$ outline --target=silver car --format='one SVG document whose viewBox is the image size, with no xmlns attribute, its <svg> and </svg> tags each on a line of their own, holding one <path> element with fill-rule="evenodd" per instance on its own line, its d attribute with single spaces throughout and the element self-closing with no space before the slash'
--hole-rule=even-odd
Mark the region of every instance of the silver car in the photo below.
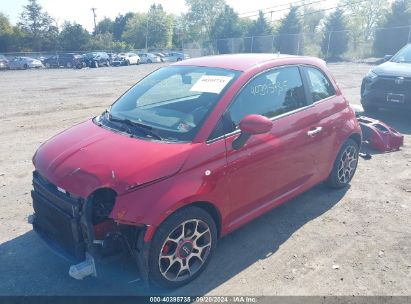
<svg viewBox="0 0 411 304">
<path fill-rule="evenodd" d="M 9 63 L 9 68 L 12 69 L 21 69 L 38 68 L 42 68 L 44 67 L 41 61 L 40 60 L 28 57 L 14 57 Z"/>
<path fill-rule="evenodd" d="M 173 62 L 179 61 L 187 59 L 191 58 L 190 57 L 188 54 L 186 54 L 178 52 L 168 52 L 170 53 L 165 53 L 165 57 L 163 59 L 164 61 Z"/>
<path fill-rule="evenodd" d="M 140 61 L 142 63 L 157 63 L 161 62 L 161 58 L 160 57 L 155 55 L 151 53 L 139 53 Z"/>
</svg>

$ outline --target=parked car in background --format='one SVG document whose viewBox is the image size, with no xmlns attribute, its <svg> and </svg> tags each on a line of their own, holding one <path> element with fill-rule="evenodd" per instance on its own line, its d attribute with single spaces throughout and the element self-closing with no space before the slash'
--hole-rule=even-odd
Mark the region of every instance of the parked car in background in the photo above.
<svg viewBox="0 0 411 304">
<path fill-rule="evenodd" d="M 160 57 L 161 62 L 165 62 L 166 60 L 165 59 L 166 55 L 165 54 L 160 52 L 161 53 L 154 53 L 154 55 L 155 55 L 159 57 Z"/>
<path fill-rule="evenodd" d="M 155 55 L 151 53 L 140 53 L 138 54 L 139 56 L 142 64 L 143 63 L 157 63 L 161 62 L 161 58 L 160 57 Z"/>
<path fill-rule="evenodd" d="M 43 60 L 43 64 L 48 68 L 57 67 L 77 68 L 81 68 L 85 65 L 84 63 L 83 56 L 78 54 L 72 53 L 61 53 L 63 54 L 54 55 L 48 58 Z"/>
<path fill-rule="evenodd" d="M 96 275 L 95 260 L 104 255 L 121 254 L 130 255 L 137 262 L 142 278 L 156 285 L 167 288 L 176 288 L 188 283 L 200 275 L 212 257 L 220 238 L 285 202 L 322 182 L 335 189 L 347 187 L 356 171 L 361 140 L 361 130 L 353 110 L 341 92 L 324 61 L 316 58 L 270 54 L 237 54 L 202 57 L 181 62 L 159 69 L 142 79 L 119 98 L 116 102 L 100 115 L 66 130 L 42 144 L 32 158 L 34 166 L 32 198 L 35 214 L 29 217 L 35 231 L 58 251 L 77 260 L 68 273 L 74 278 L 81 279 L 88 275 Z"/>
<path fill-rule="evenodd" d="M 9 68 L 12 69 L 21 69 L 38 68 L 42 68 L 44 67 L 41 61 L 40 60 L 29 57 L 16 57 L 9 61 Z"/>
<path fill-rule="evenodd" d="M 134 53 L 120 53 L 113 59 L 112 64 L 114 66 L 124 66 L 131 65 L 135 64 L 136 65 L 140 64 L 140 56 Z"/>
<path fill-rule="evenodd" d="M 181 61 L 190 58 L 190 56 L 186 54 L 178 52 L 170 52 L 165 54 L 164 61 L 173 62 Z"/>
<path fill-rule="evenodd" d="M 363 79 L 361 87 L 361 102 L 365 111 L 376 111 L 380 108 L 386 108 L 407 109 L 411 110 L 411 44 L 408 44 L 393 56 L 387 54 L 384 58 L 386 62 L 371 69 Z"/>
<path fill-rule="evenodd" d="M 0 55 L 0 70 L 10 69 L 9 68 L 9 61 L 4 55 Z"/>
<path fill-rule="evenodd" d="M 83 59 L 85 63 L 86 66 L 89 67 L 95 68 L 103 66 L 110 66 L 110 58 L 108 54 L 104 52 L 92 52 L 83 55 Z"/>
</svg>

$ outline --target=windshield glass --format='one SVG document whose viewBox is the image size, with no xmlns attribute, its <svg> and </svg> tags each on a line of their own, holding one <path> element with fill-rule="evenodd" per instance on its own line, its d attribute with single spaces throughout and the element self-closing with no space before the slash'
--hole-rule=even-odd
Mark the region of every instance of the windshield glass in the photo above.
<svg viewBox="0 0 411 304">
<path fill-rule="evenodd" d="M 225 69 L 189 66 L 171 66 L 169 67 L 161 68 L 140 81 L 122 96 L 112 105 L 109 116 L 117 121 L 122 120 L 139 124 L 149 128 L 164 140 L 177 141 L 192 141 L 203 122 L 224 92 L 238 76 L 240 72 Z"/>
<path fill-rule="evenodd" d="M 411 44 L 408 44 L 399 51 L 390 61 L 402 63 L 401 62 L 407 63 L 411 63 Z"/>
</svg>

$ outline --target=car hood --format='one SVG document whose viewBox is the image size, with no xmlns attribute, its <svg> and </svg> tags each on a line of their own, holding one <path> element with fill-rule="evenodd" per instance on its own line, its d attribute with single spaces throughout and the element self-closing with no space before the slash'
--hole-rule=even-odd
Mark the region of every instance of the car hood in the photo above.
<svg viewBox="0 0 411 304">
<path fill-rule="evenodd" d="M 411 77 L 411 64 L 407 63 L 398 63 L 390 61 L 388 61 L 372 69 L 374 73 L 375 73 L 380 76 L 394 76 Z"/>
<path fill-rule="evenodd" d="M 170 177 L 178 172 L 184 164 L 192 144 L 188 143 L 171 143 L 133 138 L 97 126 L 90 120 L 73 127 L 57 135 L 40 146 L 33 158 L 33 163 L 38 173 L 55 185 L 73 194 L 86 198 L 96 189 L 108 187 L 113 189 L 120 194 L 145 184 Z"/>
</svg>

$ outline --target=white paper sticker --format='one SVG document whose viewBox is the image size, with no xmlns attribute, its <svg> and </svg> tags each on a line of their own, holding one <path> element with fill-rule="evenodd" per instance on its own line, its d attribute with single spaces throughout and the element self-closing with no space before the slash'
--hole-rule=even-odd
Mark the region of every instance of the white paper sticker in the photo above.
<svg viewBox="0 0 411 304">
<path fill-rule="evenodd" d="M 233 77 L 223 76 L 204 75 L 199 78 L 199 80 L 191 87 L 190 91 L 200 92 L 211 93 L 215 93 L 219 94 L 224 88 L 227 84 L 232 78 Z"/>
</svg>

